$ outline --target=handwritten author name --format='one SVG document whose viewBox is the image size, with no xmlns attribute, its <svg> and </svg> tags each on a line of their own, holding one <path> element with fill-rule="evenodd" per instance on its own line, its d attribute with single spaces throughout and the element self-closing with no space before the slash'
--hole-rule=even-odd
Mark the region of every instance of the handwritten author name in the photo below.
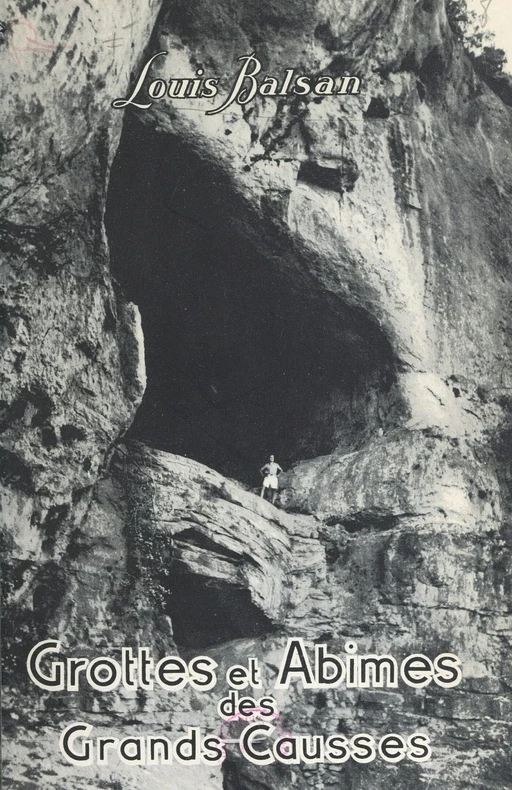
<svg viewBox="0 0 512 790">
<path fill-rule="evenodd" d="M 336 77 L 328 75 L 314 75 L 301 74 L 293 68 L 287 68 L 283 74 L 278 76 L 268 75 L 262 76 L 262 64 L 254 52 L 237 58 L 242 64 L 235 76 L 228 93 L 218 106 L 205 111 L 205 115 L 215 115 L 223 112 L 233 105 L 245 106 L 258 96 L 269 97 L 280 97 L 297 96 L 303 98 L 311 94 L 317 97 L 357 95 L 360 93 L 360 79 L 352 74 Z M 195 73 L 196 77 L 179 77 L 167 79 L 158 78 L 150 80 L 150 70 L 156 59 L 168 55 L 167 51 L 162 51 L 153 55 L 144 65 L 129 96 L 113 100 L 111 106 L 116 109 L 123 109 L 130 106 L 145 110 L 150 108 L 154 102 L 167 98 L 174 100 L 187 99 L 214 99 L 219 93 L 220 78 L 205 76 L 204 68 L 198 68 Z"/>
</svg>

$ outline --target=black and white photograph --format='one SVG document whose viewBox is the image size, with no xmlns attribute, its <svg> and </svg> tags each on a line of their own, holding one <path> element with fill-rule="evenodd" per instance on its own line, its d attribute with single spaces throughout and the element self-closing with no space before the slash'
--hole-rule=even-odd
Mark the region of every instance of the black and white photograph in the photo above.
<svg viewBox="0 0 512 790">
<path fill-rule="evenodd" d="M 0 250 L 0 474 L 2 717 L 1 785 L 9 790 L 512 790 L 512 0 L 4 0 L 0 8 Z"/>
</svg>

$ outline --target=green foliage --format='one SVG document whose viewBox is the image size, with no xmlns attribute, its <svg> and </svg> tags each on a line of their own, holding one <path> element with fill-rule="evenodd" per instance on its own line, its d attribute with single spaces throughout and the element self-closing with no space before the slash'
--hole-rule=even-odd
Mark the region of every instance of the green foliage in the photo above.
<svg viewBox="0 0 512 790">
<path fill-rule="evenodd" d="M 446 0 L 446 12 L 449 24 L 457 40 L 463 44 L 467 50 L 471 52 L 482 47 L 484 43 L 492 39 L 492 34 L 483 30 L 476 13 L 468 8 L 467 0 Z"/>
<path fill-rule="evenodd" d="M 467 0 L 446 0 L 446 11 L 449 24 L 456 38 L 464 47 L 472 59 L 478 73 L 486 80 L 490 80 L 502 73 L 504 65 L 507 61 L 504 50 L 495 47 L 493 33 L 483 28 L 480 18 L 474 11 L 468 8 Z"/>
<path fill-rule="evenodd" d="M 474 62 L 478 71 L 484 79 L 490 79 L 503 72 L 503 68 L 507 60 L 504 50 L 491 46 L 484 46 L 481 53 L 474 57 Z"/>
<path fill-rule="evenodd" d="M 135 505 L 132 500 L 129 523 L 127 525 L 128 538 L 130 547 L 128 569 L 132 582 L 138 584 L 148 598 L 158 610 L 165 611 L 169 592 L 171 569 L 173 558 L 173 546 L 172 536 L 156 529 L 157 521 L 144 518 L 145 506 Z"/>
</svg>

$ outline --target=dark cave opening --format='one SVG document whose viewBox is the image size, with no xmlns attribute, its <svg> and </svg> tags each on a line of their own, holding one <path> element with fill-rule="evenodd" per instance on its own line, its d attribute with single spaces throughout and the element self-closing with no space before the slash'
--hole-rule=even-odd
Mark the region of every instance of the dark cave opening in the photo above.
<svg viewBox="0 0 512 790">
<path fill-rule="evenodd" d="M 329 453 L 340 443 L 349 448 L 379 424 L 379 397 L 391 385 L 391 355 L 376 326 L 365 316 L 321 289 L 282 229 L 267 217 L 265 199 L 257 215 L 209 157 L 171 134 L 155 130 L 128 113 L 111 174 L 106 215 L 113 274 L 124 295 L 138 305 L 142 315 L 148 379 L 147 391 L 128 435 L 155 447 L 190 457 L 253 486 L 260 484 L 258 470 L 272 452 L 285 469 L 298 460 Z"/>
<path fill-rule="evenodd" d="M 275 626 L 251 600 L 250 591 L 220 582 L 207 576 L 191 575 L 187 569 L 181 569 L 177 563 L 170 581 L 167 611 L 171 618 L 175 638 L 180 650 L 201 650 L 236 639 L 257 637 L 275 631 Z"/>
</svg>

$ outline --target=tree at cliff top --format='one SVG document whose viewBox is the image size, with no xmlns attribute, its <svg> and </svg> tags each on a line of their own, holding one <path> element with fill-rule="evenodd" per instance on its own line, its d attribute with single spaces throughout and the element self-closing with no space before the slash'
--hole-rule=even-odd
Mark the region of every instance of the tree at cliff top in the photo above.
<svg viewBox="0 0 512 790">
<path fill-rule="evenodd" d="M 468 8 L 467 0 L 446 0 L 446 11 L 449 24 L 457 40 L 462 44 L 472 61 L 476 72 L 501 99 L 506 104 L 512 107 L 512 79 L 510 75 L 504 72 L 504 67 L 507 62 L 505 51 L 495 46 L 494 41 L 494 33 L 484 29 L 481 19 L 476 13 Z"/>
<path fill-rule="evenodd" d="M 484 79 L 488 77 L 491 78 L 502 72 L 507 59 L 504 51 L 494 45 L 494 33 L 485 29 L 479 16 L 473 11 L 469 9 L 466 0 L 446 0 L 446 11 L 449 24 L 457 40 L 461 42 L 466 50 L 470 55 L 478 71 Z"/>
</svg>

